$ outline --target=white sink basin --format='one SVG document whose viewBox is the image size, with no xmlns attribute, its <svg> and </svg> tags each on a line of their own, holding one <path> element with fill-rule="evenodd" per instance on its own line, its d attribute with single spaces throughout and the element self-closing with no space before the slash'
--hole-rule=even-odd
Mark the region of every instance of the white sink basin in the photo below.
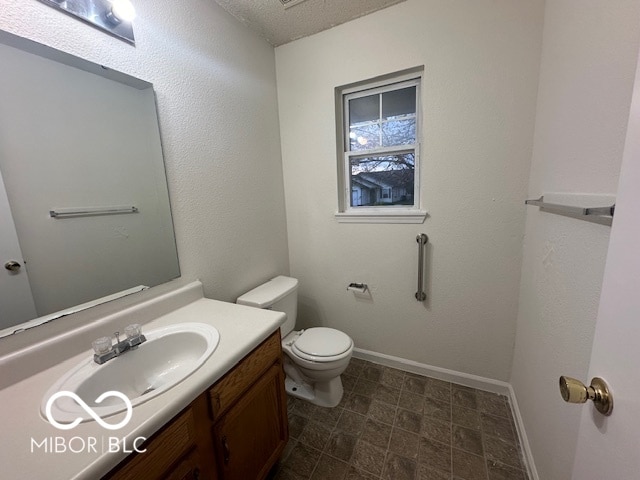
<svg viewBox="0 0 640 480">
<path fill-rule="evenodd" d="M 217 347 L 219 340 L 219 332 L 212 326 L 201 323 L 183 323 L 144 332 L 147 341 L 138 347 L 100 365 L 95 363 L 92 356 L 83 361 L 60 378 L 46 393 L 41 404 L 41 412 L 47 418 L 63 423 L 92 420 L 92 415 L 71 397 L 77 396 L 101 419 L 129 409 L 124 399 L 110 394 L 103 399 L 98 398 L 106 392 L 113 391 L 123 393 L 134 407 L 159 395 L 176 385 L 194 372 L 204 363 Z M 51 405 L 51 410 L 48 417 L 46 408 L 50 398 L 58 392 L 63 392 Z"/>
</svg>

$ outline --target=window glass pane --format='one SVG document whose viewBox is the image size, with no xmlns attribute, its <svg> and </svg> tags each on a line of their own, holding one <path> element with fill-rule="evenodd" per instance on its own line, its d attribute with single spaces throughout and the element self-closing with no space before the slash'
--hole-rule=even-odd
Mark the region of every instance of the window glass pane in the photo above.
<svg viewBox="0 0 640 480">
<path fill-rule="evenodd" d="M 414 144 L 416 143 L 416 126 L 415 117 L 402 120 L 392 120 L 382 123 L 382 146 L 388 146 Z"/>
<path fill-rule="evenodd" d="M 349 100 L 349 121 L 351 126 L 358 123 L 373 121 L 378 121 L 380 117 L 379 103 L 380 99 L 379 94 L 372 95 Z"/>
<path fill-rule="evenodd" d="M 365 150 L 380 147 L 380 123 L 372 123 L 370 124 L 365 124 L 357 126 L 352 126 L 350 129 L 349 139 L 350 151 Z"/>
<path fill-rule="evenodd" d="M 410 153 L 382 156 L 373 156 L 352 158 L 350 168 L 351 206 L 414 205 L 414 186 L 415 154 Z"/>
<path fill-rule="evenodd" d="M 387 92 L 382 94 L 382 119 L 391 119 L 408 115 L 412 115 L 415 116 L 416 110 L 416 87 L 414 86 Z"/>
</svg>

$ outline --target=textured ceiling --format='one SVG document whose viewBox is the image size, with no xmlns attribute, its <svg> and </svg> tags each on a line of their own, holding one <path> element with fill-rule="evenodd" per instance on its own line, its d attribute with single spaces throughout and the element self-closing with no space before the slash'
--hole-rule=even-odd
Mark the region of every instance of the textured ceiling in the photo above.
<svg viewBox="0 0 640 480">
<path fill-rule="evenodd" d="M 214 0 L 221 6 L 247 26 L 261 35 L 272 45 L 277 46 L 330 28 L 395 4 L 400 3 L 405 0 L 291 0 L 287 9 L 280 0 Z"/>
</svg>

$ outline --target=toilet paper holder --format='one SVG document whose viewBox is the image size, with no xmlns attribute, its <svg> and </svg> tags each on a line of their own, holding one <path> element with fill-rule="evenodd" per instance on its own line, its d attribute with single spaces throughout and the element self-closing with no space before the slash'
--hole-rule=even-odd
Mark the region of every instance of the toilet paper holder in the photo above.
<svg viewBox="0 0 640 480">
<path fill-rule="evenodd" d="M 368 285 L 363 283 L 351 283 L 347 286 L 347 290 L 359 293 L 365 293 L 368 289 Z"/>
</svg>

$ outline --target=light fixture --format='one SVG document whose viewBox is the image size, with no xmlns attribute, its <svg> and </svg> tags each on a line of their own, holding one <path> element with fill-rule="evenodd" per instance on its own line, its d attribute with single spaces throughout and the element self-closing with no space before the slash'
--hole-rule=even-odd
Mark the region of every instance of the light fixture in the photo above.
<svg viewBox="0 0 640 480">
<path fill-rule="evenodd" d="M 307 0 L 280 0 L 284 7 L 286 9 L 299 4 Z"/>
<path fill-rule="evenodd" d="M 133 45 L 135 44 L 132 22 L 136 14 L 133 6 L 130 0 L 38 0 L 41 2 L 55 9 L 62 11 L 79 19 L 91 25 L 106 31 L 112 35 Z"/>
<path fill-rule="evenodd" d="M 112 22 L 116 24 L 123 22 L 131 22 L 135 18 L 136 14 L 135 10 L 133 6 L 129 0 L 112 0 L 111 5 L 110 11 L 106 15 L 107 19 Z"/>
</svg>

